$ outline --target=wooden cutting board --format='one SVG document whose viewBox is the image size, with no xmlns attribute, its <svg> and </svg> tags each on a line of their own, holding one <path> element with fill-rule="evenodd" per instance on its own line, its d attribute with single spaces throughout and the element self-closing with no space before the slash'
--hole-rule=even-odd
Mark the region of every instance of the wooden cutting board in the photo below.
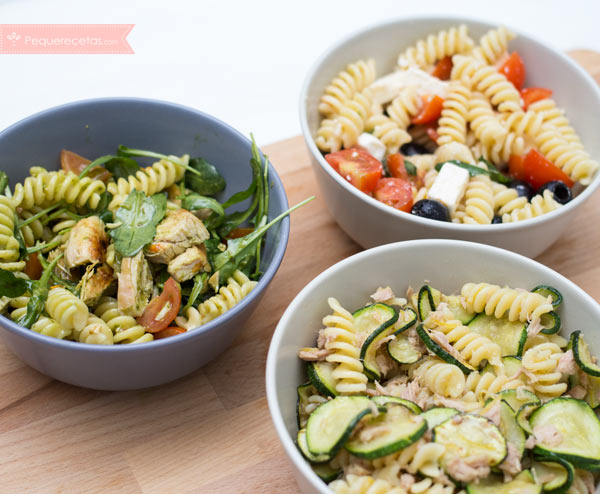
<svg viewBox="0 0 600 494">
<path fill-rule="evenodd" d="M 59 493 L 91 492 L 132 493 L 299 493 L 271 422 L 265 397 L 264 370 L 268 346 L 274 329 L 285 308 L 304 285 L 326 268 L 361 249 L 335 223 L 318 194 L 307 151 L 300 136 L 264 147 L 284 182 L 291 205 L 314 193 L 318 198 L 292 215 L 288 249 L 283 262 L 259 309 L 248 321 L 244 331 L 229 350 L 204 368 L 175 382 L 147 390 L 126 392 L 103 392 L 78 388 L 55 381 L 25 366 L 0 343 L 0 493 Z M 569 231 L 538 260 L 572 280 L 600 302 L 600 265 L 597 261 L 597 249 L 600 244 L 600 195 L 596 194 L 582 209 Z M 570 53 L 600 82 L 600 54 L 588 50 Z"/>
</svg>

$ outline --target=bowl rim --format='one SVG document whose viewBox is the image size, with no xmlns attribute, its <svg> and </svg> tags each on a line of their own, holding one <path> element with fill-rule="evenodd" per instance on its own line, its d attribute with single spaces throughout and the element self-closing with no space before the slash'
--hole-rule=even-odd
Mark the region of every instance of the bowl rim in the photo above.
<svg viewBox="0 0 600 494">
<path fill-rule="evenodd" d="M 197 328 L 178 335 L 174 337 L 137 344 L 111 345 L 95 345 L 59 339 L 40 334 L 17 324 L 4 315 L 0 315 L 0 327 L 40 344 L 45 344 L 66 350 L 76 349 L 83 352 L 125 353 L 161 350 L 169 346 L 176 346 L 187 343 L 192 339 L 216 330 L 226 321 L 235 317 L 261 295 L 273 279 L 283 259 L 288 244 L 290 228 L 289 216 L 281 221 L 279 231 L 280 238 L 274 250 L 272 260 L 250 293 L 231 309 L 208 323 Z M 126 97 L 104 97 L 73 101 L 39 111 L 12 124 L 0 132 L 0 139 L 10 138 L 10 134 L 19 131 L 36 119 L 76 108 L 106 103 L 149 105 L 165 109 L 172 109 L 190 114 L 208 121 L 213 125 L 232 133 L 233 136 L 250 145 L 250 139 L 233 127 L 221 120 L 202 111 L 178 103 L 148 98 Z M 290 208 L 284 186 L 272 162 L 269 159 L 269 175 L 273 185 L 271 190 L 280 196 L 284 209 Z M 259 148 L 260 156 L 266 157 Z"/>
<path fill-rule="evenodd" d="M 413 248 L 425 248 L 434 247 L 438 249 L 456 248 L 460 250 L 465 249 L 476 249 L 483 257 L 489 254 L 505 256 L 506 262 L 515 262 L 524 263 L 529 266 L 538 268 L 565 283 L 575 290 L 584 301 L 584 304 L 600 318 L 600 305 L 586 292 L 576 284 L 561 274 L 539 262 L 517 253 L 497 247 L 476 242 L 448 239 L 419 239 L 385 244 L 362 251 L 339 261 L 322 272 L 305 285 L 290 303 L 281 317 L 274 331 L 268 352 L 265 372 L 266 394 L 270 415 L 278 437 L 287 455 L 294 466 L 311 485 L 315 489 L 322 493 L 331 492 L 326 485 L 311 469 L 308 461 L 302 456 L 288 432 L 277 398 L 277 390 L 275 381 L 278 353 L 284 340 L 284 328 L 292 323 L 293 316 L 299 309 L 306 296 L 325 280 L 353 264 L 390 252 Z"/>
<path fill-rule="evenodd" d="M 600 185 L 600 170 L 596 172 L 590 184 L 570 202 L 555 210 L 536 217 L 509 223 L 482 225 L 475 225 L 438 221 L 403 212 L 384 204 L 355 188 L 332 169 L 317 146 L 308 124 L 307 110 L 308 90 L 317 73 L 330 55 L 357 37 L 367 35 L 380 29 L 393 25 L 402 25 L 416 21 L 445 22 L 449 25 L 476 23 L 494 29 L 500 25 L 479 17 L 430 14 L 423 14 L 396 18 L 388 21 L 373 23 L 344 37 L 324 51 L 311 66 L 301 88 L 299 104 L 300 123 L 305 142 L 313 159 L 337 185 L 368 205 L 377 209 L 382 213 L 425 227 L 435 227 L 442 233 L 451 233 L 455 232 L 481 234 L 526 230 L 569 213 L 590 198 Z M 600 86 L 586 70 L 565 54 L 551 47 L 536 37 L 509 26 L 505 26 L 519 37 L 553 53 L 565 62 L 574 73 L 578 75 L 582 83 L 588 85 L 597 96 L 598 107 L 600 110 Z"/>
</svg>

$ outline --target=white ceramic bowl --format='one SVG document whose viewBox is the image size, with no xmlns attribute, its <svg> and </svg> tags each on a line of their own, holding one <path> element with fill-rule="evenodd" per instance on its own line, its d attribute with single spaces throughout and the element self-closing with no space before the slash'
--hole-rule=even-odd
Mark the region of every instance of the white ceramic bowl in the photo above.
<svg viewBox="0 0 600 494">
<path fill-rule="evenodd" d="M 296 414 L 297 386 L 307 380 L 304 363 L 297 357 L 298 348 L 314 345 L 318 329 L 322 327 L 321 319 L 330 312 L 327 302 L 327 297 L 334 296 L 348 309 L 360 307 L 379 286 L 390 286 L 401 296 L 408 285 L 419 288 L 426 279 L 447 294 L 459 291 L 463 283 L 471 281 L 530 288 L 539 284 L 549 284 L 562 292 L 565 299 L 560 311 L 564 335 L 580 328 L 593 349 L 600 350 L 600 332 L 596 331 L 600 315 L 600 306 L 581 289 L 561 275 L 537 262 L 511 252 L 481 244 L 450 240 L 416 240 L 385 245 L 362 252 L 337 263 L 312 280 L 295 298 L 284 313 L 275 331 L 268 354 L 266 372 L 266 390 L 270 412 L 277 432 L 286 453 L 291 462 L 296 479 L 303 493 L 332 493 L 313 472 L 294 444 L 297 431 Z"/>
<path fill-rule="evenodd" d="M 420 17 L 401 19 L 377 25 L 345 39 L 327 51 L 310 70 L 301 93 L 300 104 L 300 117 L 303 134 L 311 154 L 313 167 L 322 195 L 330 211 L 343 230 L 364 248 L 397 241 L 422 238 L 449 238 L 480 242 L 508 249 L 530 257 L 536 256 L 557 240 L 572 220 L 578 208 L 596 189 L 600 183 L 600 173 L 580 195 L 559 210 L 525 221 L 507 224 L 481 225 L 462 225 L 431 220 L 398 211 L 364 194 L 344 180 L 324 159 L 314 140 L 321 119 L 317 107 L 324 88 L 348 64 L 363 58 L 375 58 L 378 77 L 391 72 L 401 51 L 430 34 L 463 23 L 468 26 L 471 37 L 476 40 L 490 28 L 497 27 L 493 23 L 450 17 Z M 572 60 L 529 36 L 516 31 L 519 37 L 509 43 L 510 50 L 517 50 L 524 60 L 527 71 L 526 86 L 539 86 L 552 88 L 557 105 L 566 110 L 566 114 L 592 156 L 600 161 L 600 143 L 595 134 L 600 125 L 600 90 L 592 78 Z"/>
</svg>

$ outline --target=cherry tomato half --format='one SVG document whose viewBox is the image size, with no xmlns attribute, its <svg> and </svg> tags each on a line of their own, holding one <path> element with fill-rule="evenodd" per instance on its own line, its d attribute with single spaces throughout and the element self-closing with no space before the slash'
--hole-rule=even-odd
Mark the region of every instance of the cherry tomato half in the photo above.
<svg viewBox="0 0 600 494">
<path fill-rule="evenodd" d="M 499 67 L 499 72 L 505 75 L 508 80 L 514 85 L 516 89 L 520 90 L 525 82 L 526 74 L 525 66 L 523 61 L 517 52 L 513 52 L 505 62 Z"/>
<path fill-rule="evenodd" d="M 70 171 L 78 175 L 85 169 L 85 167 L 91 163 L 91 161 L 69 150 L 62 149 L 60 155 L 61 168 L 66 172 Z M 102 167 L 96 167 L 89 171 L 89 177 L 101 180 L 107 182 L 111 175 L 107 170 Z"/>
<path fill-rule="evenodd" d="M 540 153 L 533 148 L 524 156 L 524 168 L 525 180 L 531 184 L 535 190 L 550 181 L 558 180 L 564 182 L 568 187 L 572 187 L 574 183 L 563 171 Z"/>
<path fill-rule="evenodd" d="M 164 329 L 158 332 L 154 333 L 154 339 L 161 339 L 177 335 L 177 334 L 181 334 L 186 332 L 186 330 L 179 327 L 173 326 Z"/>
<path fill-rule="evenodd" d="M 345 179 L 357 188 L 363 192 L 368 193 L 372 192 L 378 181 L 383 176 L 383 168 L 381 163 L 369 153 L 365 150 L 361 148 L 350 148 L 325 155 L 325 158 L 332 167 Z"/>
<path fill-rule="evenodd" d="M 378 200 L 401 211 L 410 212 L 413 204 L 413 198 L 412 185 L 408 180 L 400 178 L 381 178 L 377 184 L 373 193 L 374 197 Z"/>
<path fill-rule="evenodd" d="M 137 318 L 138 323 L 146 328 L 146 332 L 156 333 L 168 327 L 178 314 L 181 303 L 181 288 L 171 276 L 165 283 L 161 294 L 151 300 L 140 317 Z"/>
<path fill-rule="evenodd" d="M 408 174 L 405 167 L 404 156 L 399 153 L 395 153 L 388 156 L 386 161 L 388 169 L 392 177 L 408 179 Z"/>
<path fill-rule="evenodd" d="M 538 87 L 523 88 L 520 93 L 523 100 L 523 107 L 526 111 L 530 105 L 538 101 L 548 98 L 552 97 L 552 90 L 546 88 Z"/>
<path fill-rule="evenodd" d="M 509 173 L 511 177 L 517 180 L 525 180 L 526 177 L 524 167 L 524 155 L 519 155 L 511 154 L 509 161 Z"/>
<path fill-rule="evenodd" d="M 423 99 L 423 104 L 422 108 L 420 112 L 412 121 L 413 124 L 425 124 L 430 123 L 435 121 L 439 118 L 442 111 L 444 100 L 443 98 L 437 95 L 428 96 Z"/>
<path fill-rule="evenodd" d="M 38 253 L 33 253 L 29 255 L 24 268 L 23 271 L 30 279 L 35 280 L 39 280 L 43 271 L 43 268 L 38 258 Z"/>
<path fill-rule="evenodd" d="M 450 77 L 453 66 L 452 60 L 451 56 L 445 56 L 439 60 L 436 64 L 434 69 L 431 75 L 440 79 L 441 80 L 446 80 L 450 79 Z"/>
<path fill-rule="evenodd" d="M 430 139 L 436 143 L 439 137 L 439 135 L 437 131 L 437 125 L 434 121 L 433 123 L 428 124 L 425 126 L 427 135 L 428 135 Z"/>
</svg>

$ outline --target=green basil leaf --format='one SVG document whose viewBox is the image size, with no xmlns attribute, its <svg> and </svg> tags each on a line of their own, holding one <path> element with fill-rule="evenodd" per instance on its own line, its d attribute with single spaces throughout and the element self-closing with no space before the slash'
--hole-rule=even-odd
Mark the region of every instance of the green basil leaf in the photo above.
<svg viewBox="0 0 600 494">
<path fill-rule="evenodd" d="M 11 298 L 19 297 L 25 293 L 29 289 L 31 282 L 25 279 L 19 278 L 9 271 L 0 268 L 0 296 L 5 296 Z"/>
<path fill-rule="evenodd" d="M 120 156 L 115 156 L 104 164 L 105 168 L 112 174 L 114 179 L 117 180 L 120 178 L 125 178 L 126 180 L 129 176 L 134 175 L 141 169 L 137 162 L 133 159 L 128 157 Z"/>
<path fill-rule="evenodd" d="M 190 173 L 186 170 L 185 177 L 185 185 L 192 191 L 202 195 L 213 195 L 224 190 L 226 184 L 225 180 L 215 167 L 202 158 L 193 158 L 189 160 L 189 166 L 197 172 L 195 173 Z"/>
<path fill-rule="evenodd" d="M 469 164 L 461 161 L 455 160 L 449 160 L 435 165 L 435 169 L 439 172 L 445 163 L 450 163 L 465 169 L 468 171 L 470 176 L 482 175 L 486 175 L 496 182 L 501 183 L 507 185 L 511 182 L 510 178 L 505 176 L 501 173 L 497 171 L 491 171 L 488 169 L 480 168 L 474 165 Z"/>
<path fill-rule="evenodd" d="M 136 254 L 144 247 L 152 241 L 156 232 L 156 227 L 166 214 L 166 195 L 158 194 L 148 197 L 141 191 L 133 190 L 117 210 L 115 214 L 115 221 L 121 225 L 110 231 L 110 234 L 114 241 L 116 251 L 125 257 L 130 257 Z"/>
<path fill-rule="evenodd" d="M 417 173 L 417 169 L 415 165 L 410 161 L 405 159 L 404 164 L 406 171 L 408 175 L 415 176 Z"/>
</svg>

